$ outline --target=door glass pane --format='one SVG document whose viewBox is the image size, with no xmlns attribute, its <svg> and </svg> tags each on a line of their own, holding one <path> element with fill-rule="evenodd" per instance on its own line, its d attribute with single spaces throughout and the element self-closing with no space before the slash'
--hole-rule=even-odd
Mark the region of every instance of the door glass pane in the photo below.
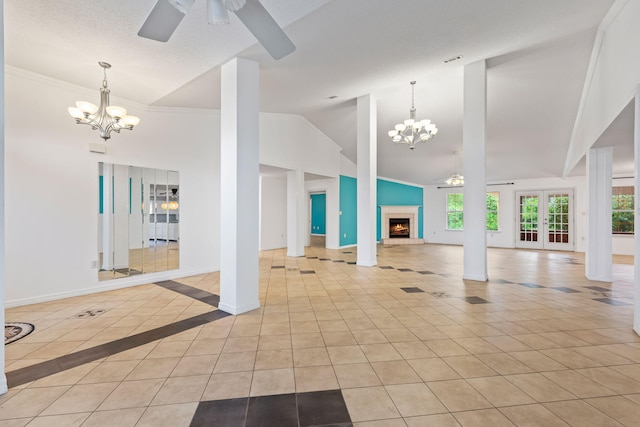
<svg viewBox="0 0 640 427">
<path fill-rule="evenodd" d="M 548 217 L 548 239 L 550 243 L 568 243 L 569 241 L 568 213 L 569 209 L 569 195 L 565 193 L 557 193 L 547 195 Z"/>
<path fill-rule="evenodd" d="M 538 196 L 534 195 L 521 195 L 519 201 L 519 206 L 520 216 L 519 220 L 520 224 L 520 241 L 537 242 L 538 240 Z"/>
</svg>

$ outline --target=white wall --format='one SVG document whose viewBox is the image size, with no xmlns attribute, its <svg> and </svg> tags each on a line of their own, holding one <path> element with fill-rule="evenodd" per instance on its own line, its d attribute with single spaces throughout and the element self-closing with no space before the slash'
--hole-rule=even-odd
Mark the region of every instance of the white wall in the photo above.
<svg viewBox="0 0 640 427">
<path fill-rule="evenodd" d="M 148 109 L 124 100 L 112 98 L 112 103 L 124 106 L 143 120 L 137 129 L 113 135 L 107 143 L 108 151 L 106 155 L 90 153 L 87 145 L 92 142 L 100 142 L 97 132 L 84 125 L 76 125 L 66 111 L 77 99 L 97 102 L 98 92 L 77 87 L 7 66 L 6 117 L 6 178 L 7 182 L 6 279 L 6 301 L 8 306 L 17 305 L 151 281 L 158 278 L 178 277 L 218 269 L 219 175 L 219 113 L 214 111 Z M 98 165 L 99 161 L 180 171 L 181 185 L 181 263 L 178 271 L 107 282 L 98 282 L 96 269 L 90 266 L 97 257 L 98 235 Z"/>
<path fill-rule="evenodd" d="M 287 183 L 286 176 L 279 177 L 261 176 L 260 195 L 261 200 L 260 209 L 260 250 L 268 250 L 272 249 L 283 248 L 287 246 Z"/>
<path fill-rule="evenodd" d="M 551 178 L 510 181 L 514 185 L 493 185 L 487 186 L 487 191 L 500 191 L 499 232 L 487 232 L 487 245 L 491 247 L 498 247 L 511 248 L 515 247 L 516 229 L 516 191 L 534 190 L 574 189 L 574 233 L 575 251 L 584 252 L 585 248 L 587 210 L 586 201 L 586 180 L 583 176 L 573 178 Z M 446 230 L 446 196 L 448 192 L 462 192 L 461 188 L 456 189 L 446 188 L 438 189 L 437 186 L 426 186 L 424 192 L 424 238 L 427 243 L 435 243 L 461 245 L 463 241 L 463 231 L 454 231 Z"/>
</svg>

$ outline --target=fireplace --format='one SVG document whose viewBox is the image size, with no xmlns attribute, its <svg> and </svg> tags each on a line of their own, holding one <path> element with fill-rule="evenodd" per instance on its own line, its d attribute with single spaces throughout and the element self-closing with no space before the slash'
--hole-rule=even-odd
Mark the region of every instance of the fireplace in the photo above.
<svg viewBox="0 0 640 427">
<path fill-rule="evenodd" d="M 419 227 L 419 216 L 420 206 L 381 205 L 380 208 L 380 222 L 381 228 L 380 233 L 381 239 L 381 243 L 391 245 L 424 244 L 424 240 L 418 237 Z"/>
<path fill-rule="evenodd" d="M 408 238 L 411 236 L 410 231 L 410 218 L 389 218 L 389 238 Z"/>
</svg>

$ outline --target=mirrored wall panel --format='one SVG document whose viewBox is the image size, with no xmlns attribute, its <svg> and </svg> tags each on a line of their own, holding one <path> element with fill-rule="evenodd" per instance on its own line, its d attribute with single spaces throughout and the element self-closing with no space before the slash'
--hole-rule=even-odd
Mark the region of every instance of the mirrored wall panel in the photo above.
<svg viewBox="0 0 640 427">
<path fill-rule="evenodd" d="M 179 183 L 179 172 L 105 163 L 99 163 L 98 244 L 99 280 L 108 280 L 142 274 L 178 269 L 179 265 L 180 216 Z"/>
</svg>

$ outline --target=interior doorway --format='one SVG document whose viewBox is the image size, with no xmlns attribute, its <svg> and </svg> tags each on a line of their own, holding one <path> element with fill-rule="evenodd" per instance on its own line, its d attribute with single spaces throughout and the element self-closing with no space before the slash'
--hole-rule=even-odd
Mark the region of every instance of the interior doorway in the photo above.
<svg viewBox="0 0 640 427">
<path fill-rule="evenodd" d="M 315 247 L 326 247 L 326 192 L 310 193 L 310 218 L 309 220 L 310 246 Z"/>
<path fill-rule="evenodd" d="M 532 249 L 574 251 L 574 230 L 573 221 L 574 217 L 573 198 L 573 190 L 552 190 L 516 192 L 516 221 L 517 227 L 515 247 Z"/>
</svg>

